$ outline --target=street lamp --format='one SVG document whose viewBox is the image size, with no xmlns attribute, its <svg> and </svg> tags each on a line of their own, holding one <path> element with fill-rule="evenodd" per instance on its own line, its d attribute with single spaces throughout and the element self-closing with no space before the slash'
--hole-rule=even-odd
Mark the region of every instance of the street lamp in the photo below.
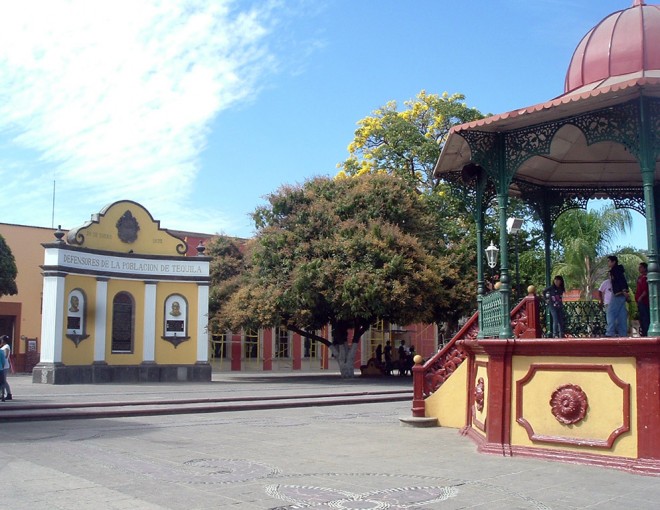
<svg viewBox="0 0 660 510">
<path fill-rule="evenodd" d="M 516 272 L 516 290 L 515 294 L 516 300 L 519 299 L 520 290 L 519 271 L 519 264 L 518 241 L 518 234 L 522 227 L 523 219 L 512 217 L 507 219 L 507 234 L 515 234 L 515 254 L 516 264 L 515 268 Z"/>
<path fill-rule="evenodd" d="M 490 245 L 485 249 L 487 262 L 488 266 L 492 269 L 496 266 L 497 262 L 497 257 L 499 250 L 493 243 L 491 239 Z M 492 281 L 493 272 L 491 270 L 491 280 L 493 286 L 495 284 Z M 494 288 L 487 286 L 491 291 Z"/>
<path fill-rule="evenodd" d="M 488 265 L 491 269 L 495 267 L 497 263 L 497 254 L 500 250 L 491 241 L 490 245 L 485 249 L 487 261 Z"/>
<path fill-rule="evenodd" d="M 492 241 L 491 241 L 490 245 L 485 249 L 487 262 L 488 266 L 492 269 L 497 265 L 497 256 L 499 249 L 494 245 Z"/>
</svg>

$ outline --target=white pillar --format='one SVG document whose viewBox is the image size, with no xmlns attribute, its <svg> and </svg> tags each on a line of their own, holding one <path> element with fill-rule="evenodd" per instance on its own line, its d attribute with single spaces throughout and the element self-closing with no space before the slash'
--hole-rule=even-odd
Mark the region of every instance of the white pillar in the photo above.
<svg viewBox="0 0 660 510">
<path fill-rule="evenodd" d="M 96 285 L 96 296 L 94 322 L 94 362 L 106 362 L 107 327 L 107 302 L 108 278 L 104 277 L 98 277 Z"/>
<path fill-rule="evenodd" d="M 62 346 L 64 322 L 65 284 L 65 274 L 57 272 L 44 272 L 43 291 L 43 307 L 41 331 L 42 336 L 40 358 L 40 363 L 62 363 Z"/>
<path fill-rule="evenodd" d="M 155 359 L 156 322 L 156 300 L 157 282 L 145 281 L 144 314 L 143 345 L 143 362 L 149 363 L 153 363 Z"/>
<path fill-rule="evenodd" d="M 198 296 L 197 300 L 198 304 L 197 325 L 197 362 L 208 362 L 209 338 L 208 326 L 209 302 L 209 283 L 206 282 L 198 284 Z"/>
</svg>

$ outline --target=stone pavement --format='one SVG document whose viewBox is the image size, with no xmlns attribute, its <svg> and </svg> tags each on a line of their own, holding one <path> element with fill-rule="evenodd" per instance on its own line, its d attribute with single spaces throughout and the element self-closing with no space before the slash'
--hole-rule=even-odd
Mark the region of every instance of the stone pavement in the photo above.
<svg viewBox="0 0 660 510">
<path fill-rule="evenodd" d="M 384 402 L 349 405 L 197 414 L 0 423 L 0 500 L 4 509 L 47 509 L 266 509 L 327 508 L 351 510 L 382 509 L 618 509 L 641 510 L 659 508 L 660 479 L 605 468 L 478 454 L 474 445 L 453 429 L 400 427 L 399 416 L 410 416 L 410 402 Z M 64 386 L 33 385 L 28 376 L 10 376 L 16 403 L 54 403 L 74 400 L 96 402 L 103 399 L 120 401 L 200 397 L 314 394 L 329 389 L 335 393 L 410 388 L 411 378 L 341 380 L 334 374 L 214 374 L 213 384 L 114 385 L 86 385 Z"/>
</svg>

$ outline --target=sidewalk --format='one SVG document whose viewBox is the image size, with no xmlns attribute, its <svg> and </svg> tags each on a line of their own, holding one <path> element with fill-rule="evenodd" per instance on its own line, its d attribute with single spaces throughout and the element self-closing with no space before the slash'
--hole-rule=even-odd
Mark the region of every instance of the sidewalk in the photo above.
<svg viewBox="0 0 660 510">
<path fill-rule="evenodd" d="M 327 508 L 356 510 L 373 509 L 550 509 L 656 509 L 660 500 L 660 480 L 603 468 L 478 454 L 474 445 L 454 429 L 400 427 L 399 416 L 410 416 L 410 402 L 386 402 L 340 406 L 248 411 L 229 413 L 152 416 L 3 424 L 0 445 L 0 476 L 3 482 L 2 506 L 13 509 L 242 509 Z M 158 399 L 231 396 L 312 394 L 320 390 L 338 393 L 411 388 L 411 378 L 341 380 L 334 374 L 215 374 L 213 384 L 47 386 L 32 384 L 28 376 L 10 376 L 16 403 L 111 399 Z"/>
</svg>

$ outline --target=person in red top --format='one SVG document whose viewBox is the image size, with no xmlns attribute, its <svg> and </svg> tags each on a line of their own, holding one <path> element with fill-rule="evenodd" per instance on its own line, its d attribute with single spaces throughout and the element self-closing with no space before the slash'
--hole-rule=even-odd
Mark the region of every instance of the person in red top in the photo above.
<svg viewBox="0 0 660 510">
<path fill-rule="evenodd" d="M 647 280 L 648 264 L 644 262 L 639 264 L 639 275 L 636 286 L 635 297 L 638 309 L 640 322 L 640 336 L 644 337 L 647 336 L 650 320 L 649 295 L 648 283 Z"/>
</svg>

